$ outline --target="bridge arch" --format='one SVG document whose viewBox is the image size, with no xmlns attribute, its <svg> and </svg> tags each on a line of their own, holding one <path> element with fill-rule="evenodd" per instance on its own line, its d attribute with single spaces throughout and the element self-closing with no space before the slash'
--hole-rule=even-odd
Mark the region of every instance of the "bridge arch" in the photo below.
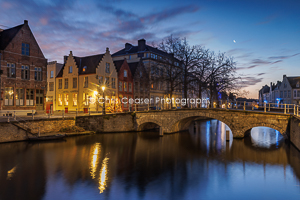
<svg viewBox="0 0 300 200">
<path fill-rule="evenodd" d="M 260 123 L 251 124 L 246 126 L 242 129 L 240 130 L 241 134 L 247 135 L 250 134 L 252 128 L 259 127 L 266 127 L 271 128 L 280 132 L 281 135 L 286 136 L 286 129 L 285 129 L 282 127 L 277 126 L 273 124 L 264 123 L 260 122 Z"/>
<path fill-rule="evenodd" d="M 220 121 L 224 123 L 229 127 L 233 134 L 233 128 L 231 125 L 230 121 L 227 119 L 218 115 L 208 115 L 204 113 L 198 112 L 200 113 L 185 115 L 181 115 L 180 117 L 173 120 L 171 120 L 169 127 L 164 131 L 174 132 L 178 132 L 180 131 L 187 130 L 192 121 L 199 119 L 215 119 Z"/>
<path fill-rule="evenodd" d="M 143 121 L 138 125 L 137 130 L 138 131 L 140 131 L 152 129 L 162 127 L 162 123 L 159 121 L 155 119 L 148 119 L 150 120 Z"/>
</svg>

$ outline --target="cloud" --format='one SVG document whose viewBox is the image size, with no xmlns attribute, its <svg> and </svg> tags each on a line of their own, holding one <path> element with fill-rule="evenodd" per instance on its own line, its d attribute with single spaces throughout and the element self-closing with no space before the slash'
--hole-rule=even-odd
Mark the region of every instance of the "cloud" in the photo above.
<svg viewBox="0 0 300 200">
<path fill-rule="evenodd" d="M 261 76 L 267 73 L 258 73 L 257 76 Z"/>
<path fill-rule="evenodd" d="M 275 20 L 278 16 L 276 13 L 275 15 L 271 15 L 267 17 L 262 21 L 257 23 L 256 25 L 261 25 L 270 23 Z"/>
<path fill-rule="evenodd" d="M 169 19 L 170 18 L 172 18 L 182 14 L 188 13 L 192 13 L 197 12 L 200 8 L 196 5 L 189 5 L 187 6 L 180 6 L 173 8 L 169 9 L 165 9 L 163 10 L 140 18 L 141 22 L 146 23 L 154 23 Z"/>
<path fill-rule="evenodd" d="M 255 85 L 258 83 L 262 82 L 263 78 L 260 78 L 248 76 L 249 77 L 242 77 L 242 81 L 240 85 L 242 86 L 240 87 L 246 87 L 250 86 Z"/>
<path fill-rule="evenodd" d="M 283 60 L 284 59 L 288 59 L 298 55 L 300 55 L 300 53 L 297 53 L 292 55 L 288 55 L 282 56 L 284 55 L 280 56 L 274 56 L 267 58 L 269 59 L 273 59 L 271 60 L 275 59 L 279 59 Z"/>
</svg>

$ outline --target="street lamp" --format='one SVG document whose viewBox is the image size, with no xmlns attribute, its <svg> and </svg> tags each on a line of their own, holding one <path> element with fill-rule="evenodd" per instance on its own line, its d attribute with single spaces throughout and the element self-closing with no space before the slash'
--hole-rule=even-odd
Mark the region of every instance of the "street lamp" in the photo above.
<svg viewBox="0 0 300 200">
<path fill-rule="evenodd" d="M 105 95 L 104 97 L 105 86 L 102 86 L 103 94 L 104 101 L 103 108 L 103 115 L 106 114 L 105 111 Z"/>
</svg>

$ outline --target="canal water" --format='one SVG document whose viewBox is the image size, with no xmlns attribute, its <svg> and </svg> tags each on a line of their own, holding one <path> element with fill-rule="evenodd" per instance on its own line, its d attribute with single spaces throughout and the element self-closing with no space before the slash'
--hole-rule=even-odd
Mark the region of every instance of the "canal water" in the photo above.
<svg viewBox="0 0 300 200">
<path fill-rule="evenodd" d="M 201 199 L 291 199 L 300 199 L 300 153 L 293 146 L 286 143 L 278 131 L 264 127 L 259 127 L 252 129 L 251 136 L 244 139 L 226 141 L 226 131 L 228 127 L 220 121 L 214 120 L 194 122 L 188 131 L 159 137 L 157 132 L 101 134 L 86 136 L 71 137 L 59 142 L 30 143 L 26 142 L 0 144 L 0 200 L 18 199 L 39 200 L 62 200 L 112 199 L 129 200 L 142 199 L 146 200 L 163 199 L 182 199 L 186 200 Z"/>
</svg>

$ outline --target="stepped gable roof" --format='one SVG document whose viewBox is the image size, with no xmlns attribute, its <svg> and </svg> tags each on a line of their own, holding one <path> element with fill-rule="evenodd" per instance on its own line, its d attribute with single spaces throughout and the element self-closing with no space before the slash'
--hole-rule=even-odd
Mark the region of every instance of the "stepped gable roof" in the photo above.
<svg viewBox="0 0 300 200">
<path fill-rule="evenodd" d="M 137 68 L 138 68 L 140 62 L 131 62 L 133 63 L 128 63 L 132 76 L 134 76 L 135 73 Z"/>
<path fill-rule="evenodd" d="M 117 61 L 113 61 L 116 68 L 117 72 L 119 72 L 124 62 L 124 60 L 119 60 Z"/>
<path fill-rule="evenodd" d="M 96 73 L 96 69 L 101 61 L 105 54 L 98 54 L 90 56 L 82 57 L 73 56 L 74 59 L 78 68 L 78 73 L 79 75 L 86 74 L 92 74 Z M 65 66 L 65 62 L 64 65 L 61 69 L 57 76 L 58 77 L 62 77 L 64 68 Z M 84 72 L 83 69 L 86 65 L 86 69 Z"/>
</svg>

